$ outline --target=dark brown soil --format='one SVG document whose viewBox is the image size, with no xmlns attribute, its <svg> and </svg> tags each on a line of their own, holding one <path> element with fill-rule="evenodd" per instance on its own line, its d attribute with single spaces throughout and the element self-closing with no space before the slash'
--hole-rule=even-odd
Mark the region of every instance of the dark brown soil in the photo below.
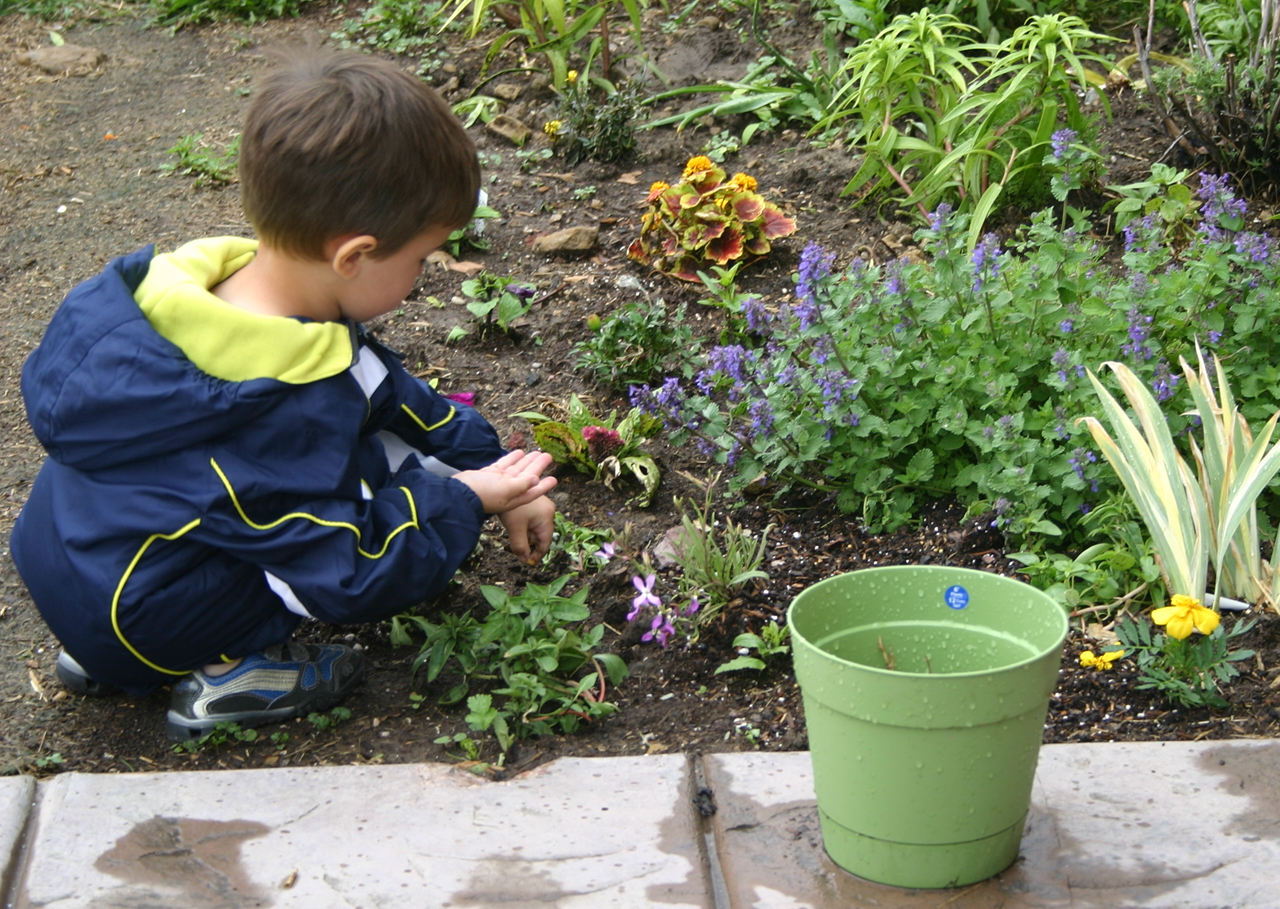
<svg viewBox="0 0 1280 909">
<path fill-rule="evenodd" d="M 273 48 L 324 38 L 339 23 L 318 9 L 299 20 L 183 31 L 145 30 L 129 15 L 67 28 L 66 42 L 99 48 L 108 59 L 88 75 L 47 76 L 16 62 L 19 51 L 48 44 L 48 25 L 11 16 L 0 20 L 0 347 L 3 494 L 0 529 L 6 537 L 43 457 L 25 422 L 19 389 L 20 366 L 67 289 L 98 271 L 112 257 L 151 242 L 166 250 L 190 238 L 221 233 L 248 235 L 235 186 L 195 188 L 191 179 L 160 172 L 172 144 L 192 132 L 222 144 L 236 133 L 245 95 Z M 469 319 L 457 300 L 464 274 L 444 269 L 431 273 L 404 307 L 372 326 L 422 376 L 437 379 L 443 391 L 469 391 L 506 438 L 529 430 L 510 414 L 552 407 L 577 392 L 597 411 L 626 405 L 575 368 L 572 346 L 585 336 L 588 315 L 603 314 L 645 292 L 688 307 L 696 331 L 713 335 L 717 318 L 693 290 L 666 282 L 627 260 L 624 251 L 638 229 L 638 204 L 652 180 L 673 178 L 709 137 L 706 129 L 641 134 L 642 156 L 628 166 L 568 165 L 558 157 L 525 174 L 510 144 L 475 128 L 484 155 L 491 203 L 505 216 L 486 227 L 493 249 L 464 258 L 537 285 L 542 301 L 508 336 L 497 331 L 445 346 L 448 329 Z M 774 523 L 766 566 L 771 578 L 747 590 L 693 648 L 660 650 L 624 622 L 632 589 L 622 563 L 588 576 L 595 619 L 609 625 L 603 646 L 626 659 L 632 676 L 610 693 L 618 714 L 581 734 L 523 742 L 507 760 L 517 770 L 557 756 L 805 748 L 806 738 L 799 695 L 786 657 L 765 671 L 712 675 L 733 654 L 732 638 L 782 615 L 796 591 L 835 572 L 878 565 L 923 563 L 965 566 L 1012 575 L 1016 567 L 988 522 L 941 502 L 926 510 L 915 529 L 891 536 L 868 536 L 821 494 L 776 499 L 718 500 L 717 509 L 757 531 Z M 304 720 L 261 731 L 289 733 L 285 745 L 231 743 L 190 754 L 175 754 L 162 737 L 167 691 L 145 698 L 84 699 L 61 690 L 52 671 L 58 650 L 7 557 L 0 570 L 0 772 L 98 771 L 449 760 L 437 737 L 466 730 L 463 709 L 435 707 L 435 689 L 412 701 L 411 650 L 390 647 L 386 625 L 306 628 L 307 636 L 359 643 L 372 661 L 367 683 L 347 702 L 352 718 L 325 731 Z M 1045 734 L 1046 742 L 1274 736 L 1280 722 L 1280 617 L 1266 613 L 1244 643 L 1259 652 L 1228 691 L 1229 710 L 1173 711 L 1161 697 L 1135 690 L 1131 665 L 1105 673 L 1079 669 L 1076 656 L 1087 643 L 1081 616 L 1069 639 Z M 839 194 L 855 166 L 844 148 L 813 149 L 801 136 L 788 132 L 752 143 L 731 165 L 758 177 L 761 191 L 799 220 L 799 232 L 741 278 L 747 290 L 778 300 L 786 294 L 803 243 L 816 239 L 842 257 L 892 258 L 911 245 L 912 224 L 889 213 L 854 208 Z M 664 479 L 655 503 L 643 512 L 626 505 L 627 496 L 566 470 L 554 495 L 562 511 L 580 525 L 631 528 L 636 550 L 650 546 L 680 520 L 675 498 L 698 499 L 713 470 L 691 452 L 653 441 Z M 709 22 L 666 35 L 655 29 L 651 44 L 688 83 L 735 75 L 753 55 L 731 21 L 712 29 Z M 1112 152 L 1109 183 L 1137 180 L 1169 144 L 1141 103 L 1128 94 L 1113 99 L 1116 120 L 1103 131 Z M 568 570 L 563 560 L 531 570 L 503 551 L 496 530 L 448 595 L 425 612 L 483 610 L 480 583 L 546 583 Z M 531 253 L 533 235 L 577 224 L 600 227 L 600 247 L 588 258 L 567 259 Z M 474 79 L 487 41 L 482 35 L 446 60 L 463 81 Z M 520 109 L 534 125 L 549 99 L 530 90 Z M 803 21 L 781 37 L 793 47 L 812 39 Z"/>
</svg>

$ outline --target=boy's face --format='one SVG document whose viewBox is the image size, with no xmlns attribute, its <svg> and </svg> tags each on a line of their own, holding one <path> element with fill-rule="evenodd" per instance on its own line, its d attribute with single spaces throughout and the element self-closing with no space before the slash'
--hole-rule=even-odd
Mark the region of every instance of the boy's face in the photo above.
<svg viewBox="0 0 1280 909">
<path fill-rule="evenodd" d="M 361 255 L 356 273 L 342 287 L 339 303 L 341 315 L 357 322 L 363 322 L 396 309 L 413 289 L 425 265 L 426 258 L 441 247 L 451 232 L 450 227 L 434 227 L 423 231 L 397 252 L 384 258 L 376 259 L 366 253 Z"/>
</svg>

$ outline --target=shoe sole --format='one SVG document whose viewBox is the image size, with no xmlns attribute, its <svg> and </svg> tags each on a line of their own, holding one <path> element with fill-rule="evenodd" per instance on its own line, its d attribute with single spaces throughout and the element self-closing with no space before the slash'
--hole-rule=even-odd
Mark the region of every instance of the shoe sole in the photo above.
<svg viewBox="0 0 1280 909">
<path fill-rule="evenodd" d="M 58 662 L 55 667 L 55 674 L 62 686 L 78 694 L 90 697 L 102 697 L 119 692 L 118 688 L 98 682 L 92 678 L 78 674 Z"/>
<path fill-rule="evenodd" d="M 200 738 L 214 731 L 219 723 L 237 723 L 242 729 L 286 720 L 328 710 L 343 701 L 363 681 L 364 669 L 363 663 L 345 689 L 303 704 L 273 709 L 230 713 L 196 719 L 186 717 L 172 710 L 167 712 L 166 735 L 167 740 L 179 743 Z"/>
</svg>

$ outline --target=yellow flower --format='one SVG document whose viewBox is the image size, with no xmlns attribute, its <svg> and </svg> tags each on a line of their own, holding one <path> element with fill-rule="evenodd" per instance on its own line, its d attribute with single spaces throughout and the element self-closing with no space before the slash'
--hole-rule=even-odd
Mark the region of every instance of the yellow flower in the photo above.
<svg viewBox="0 0 1280 909">
<path fill-rule="evenodd" d="M 543 132 L 553 139 L 559 134 L 563 125 L 561 120 L 550 120 L 543 125 Z"/>
<path fill-rule="evenodd" d="M 573 85 L 578 78 L 579 73 L 575 70 L 569 70 L 566 75 L 566 80 L 569 85 Z"/>
<path fill-rule="evenodd" d="M 1163 625 L 1170 636 L 1178 640 L 1183 640 L 1189 637 L 1193 630 L 1198 631 L 1203 634 L 1209 634 L 1219 625 L 1220 617 L 1216 612 L 1203 606 L 1200 600 L 1187 595 L 1178 594 L 1172 597 L 1170 606 L 1158 608 L 1152 611 L 1151 616 L 1153 622 L 1158 625 Z"/>
<path fill-rule="evenodd" d="M 757 188 L 758 184 L 756 179 L 744 173 L 736 173 L 728 182 L 732 184 L 741 191 L 746 192 L 754 192 Z"/>
<path fill-rule="evenodd" d="M 684 170 L 683 175 L 683 179 L 689 179 L 714 167 L 713 163 L 708 157 L 699 155 L 689 159 Z"/>
<path fill-rule="evenodd" d="M 650 195 L 663 192 L 669 188 L 669 184 L 663 181 L 655 181 L 651 186 L 649 191 Z"/>
<path fill-rule="evenodd" d="M 1096 655 L 1089 651 L 1082 652 L 1079 657 L 1079 661 L 1082 667 L 1104 670 L 1112 668 L 1113 663 L 1126 655 L 1124 650 L 1106 652 Z"/>
</svg>

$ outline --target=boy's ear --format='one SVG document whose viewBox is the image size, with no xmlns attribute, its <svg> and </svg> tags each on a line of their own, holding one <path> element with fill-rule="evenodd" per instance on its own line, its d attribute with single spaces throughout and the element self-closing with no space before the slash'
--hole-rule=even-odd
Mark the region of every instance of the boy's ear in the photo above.
<svg viewBox="0 0 1280 909">
<path fill-rule="evenodd" d="M 338 275 L 346 280 L 352 278 L 358 273 L 361 259 L 377 248 L 378 244 L 376 238 L 370 235 L 357 235 L 334 242 L 328 251 L 331 266 Z"/>
</svg>

